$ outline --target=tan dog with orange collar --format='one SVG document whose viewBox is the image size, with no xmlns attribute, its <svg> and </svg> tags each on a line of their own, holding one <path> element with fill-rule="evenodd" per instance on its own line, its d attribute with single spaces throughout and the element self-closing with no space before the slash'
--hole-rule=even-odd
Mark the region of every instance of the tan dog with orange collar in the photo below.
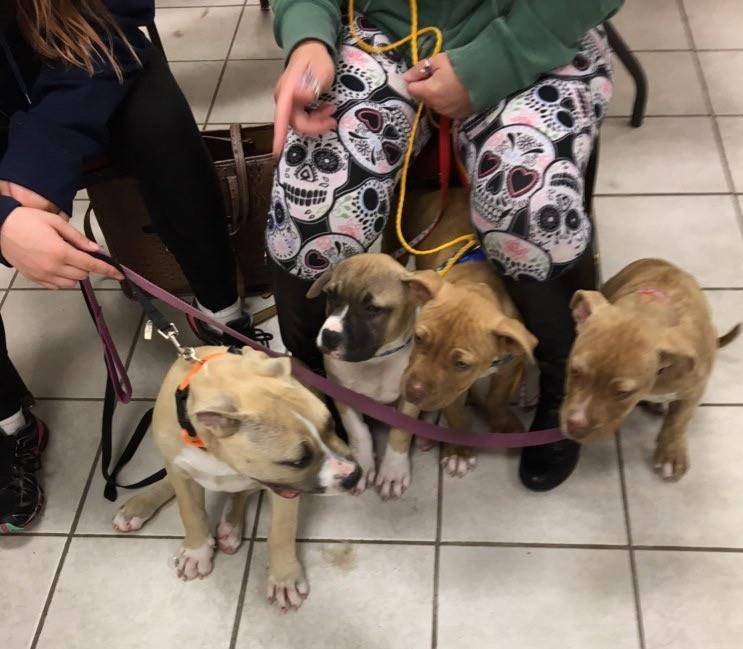
<svg viewBox="0 0 743 649">
<path fill-rule="evenodd" d="M 210 533 L 204 502 L 204 489 L 230 493 L 217 530 L 216 547 L 229 555 L 235 552 L 241 543 L 246 501 L 249 495 L 265 488 L 272 505 L 272 518 L 268 541 L 269 561 L 268 598 L 283 609 L 299 607 L 309 590 L 295 547 L 299 493 L 340 494 L 353 488 L 361 475 L 360 466 L 350 458 L 350 450 L 335 434 L 331 416 L 321 400 L 292 377 L 289 358 L 270 358 L 265 354 L 245 348 L 232 354 L 223 347 L 200 347 L 196 351 L 202 365 L 195 365 L 179 359 L 167 374 L 155 404 L 152 428 L 155 441 L 165 460 L 167 478 L 129 500 L 118 512 L 113 523 L 115 530 L 126 532 L 137 530 L 175 494 L 185 530 L 185 540 L 175 558 L 176 573 L 183 579 L 203 578 L 211 572 L 216 543 Z"/>
</svg>

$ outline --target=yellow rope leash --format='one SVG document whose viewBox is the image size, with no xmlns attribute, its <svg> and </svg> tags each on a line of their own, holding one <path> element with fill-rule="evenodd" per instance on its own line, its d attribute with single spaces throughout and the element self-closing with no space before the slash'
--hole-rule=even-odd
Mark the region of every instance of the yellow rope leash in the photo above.
<svg viewBox="0 0 743 649">
<path fill-rule="evenodd" d="M 470 234 L 461 236 L 431 249 L 421 250 L 414 248 L 406 241 L 402 229 L 402 218 L 405 200 L 407 177 L 414 146 L 415 139 L 424 104 L 420 103 L 417 108 L 413 122 L 410 136 L 406 147 L 401 174 L 399 197 L 395 220 L 396 233 L 401 246 L 410 254 L 418 256 L 434 254 L 458 244 L 465 244 L 449 262 L 441 274 L 445 274 L 464 253 L 477 243 L 475 235 Z M 349 0 L 349 9 L 348 26 L 356 46 L 363 51 L 370 54 L 378 54 L 390 51 L 410 42 L 412 65 L 418 64 L 418 37 L 428 33 L 433 34 L 435 41 L 431 57 L 442 51 L 443 37 L 441 30 L 435 27 L 425 27 L 418 30 L 418 10 L 416 0 L 409 0 L 411 31 L 407 36 L 393 43 L 378 47 L 372 46 L 363 41 L 356 29 L 354 22 L 354 0 Z"/>
</svg>

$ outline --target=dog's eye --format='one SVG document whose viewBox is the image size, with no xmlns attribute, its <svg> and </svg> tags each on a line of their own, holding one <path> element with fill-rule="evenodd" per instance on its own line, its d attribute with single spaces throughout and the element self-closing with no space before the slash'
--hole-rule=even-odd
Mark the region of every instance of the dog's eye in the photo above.
<svg viewBox="0 0 743 649">
<path fill-rule="evenodd" d="M 294 468 L 299 469 L 305 468 L 310 465 L 313 459 L 313 453 L 309 447 L 303 447 L 303 453 L 302 457 L 296 460 L 289 460 L 281 462 L 279 464 L 290 467 Z"/>
<path fill-rule="evenodd" d="M 470 369 L 472 367 L 467 363 L 463 361 L 459 360 L 454 362 L 454 366 L 457 371 L 466 371 Z"/>
<path fill-rule="evenodd" d="M 658 368 L 657 375 L 660 375 L 664 373 L 664 371 L 668 368 L 664 367 Z"/>
<path fill-rule="evenodd" d="M 636 390 L 616 389 L 615 392 L 615 396 L 620 400 L 624 400 L 629 398 L 633 396 Z"/>
<path fill-rule="evenodd" d="M 383 308 L 379 306 L 372 303 L 368 303 L 364 305 L 365 312 L 370 315 L 376 315 L 380 314 L 383 310 Z"/>
<path fill-rule="evenodd" d="M 415 345 L 420 347 L 424 346 L 425 342 L 424 337 L 420 334 L 416 333 L 413 338 L 414 342 Z"/>
<path fill-rule="evenodd" d="M 569 375 L 572 380 L 578 380 L 582 378 L 583 377 L 583 373 L 580 369 L 575 367 L 571 367 L 569 370 Z"/>
</svg>

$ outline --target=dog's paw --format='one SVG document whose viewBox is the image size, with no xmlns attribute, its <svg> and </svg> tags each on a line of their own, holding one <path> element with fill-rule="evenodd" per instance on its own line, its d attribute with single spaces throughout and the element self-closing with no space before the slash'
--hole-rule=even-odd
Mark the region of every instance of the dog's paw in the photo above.
<svg viewBox="0 0 743 649">
<path fill-rule="evenodd" d="M 689 463 L 688 454 L 684 445 L 661 448 L 656 448 L 653 459 L 654 468 L 663 480 L 670 481 L 676 481 L 682 478 L 689 468 Z"/>
<path fill-rule="evenodd" d="M 449 476 L 459 478 L 463 477 L 469 472 L 475 470 L 477 459 L 472 449 L 461 447 L 452 447 L 448 445 L 444 447 L 441 459 L 441 465 Z"/>
<path fill-rule="evenodd" d="M 214 539 L 209 537 L 208 541 L 201 546 L 193 549 L 182 546 L 172 560 L 172 566 L 175 568 L 177 577 L 185 581 L 191 580 L 197 578 L 203 578 L 209 575 L 213 568 L 214 544 Z"/>
<path fill-rule="evenodd" d="M 118 511 L 113 519 L 112 524 L 115 531 L 122 533 L 132 532 L 141 529 L 146 519 L 144 519 L 127 511 L 126 506 L 124 506 Z"/>
<path fill-rule="evenodd" d="M 269 603 L 275 605 L 283 612 L 290 610 L 297 610 L 309 594 L 309 586 L 301 566 L 297 564 L 286 570 L 278 571 L 276 575 L 271 572 L 268 577 L 266 595 Z"/>
<path fill-rule="evenodd" d="M 220 551 L 226 554 L 234 554 L 238 549 L 242 542 L 242 526 L 234 524 L 226 520 L 222 520 L 217 528 L 217 546 Z"/>
<path fill-rule="evenodd" d="M 362 465 L 362 475 L 358 482 L 350 492 L 353 496 L 358 496 L 364 493 L 366 489 L 373 486 L 376 478 L 376 471 L 373 464 L 370 468 L 364 467 Z"/>
<path fill-rule="evenodd" d="M 410 459 L 407 453 L 400 453 L 389 447 L 385 450 L 385 455 L 377 473 L 376 481 L 376 485 L 380 495 L 383 500 L 400 498 L 409 486 L 411 481 L 411 470 Z"/>
<path fill-rule="evenodd" d="M 417 449 L 423 452 L 427 452 L 436 446 L 437 442 L 420 436 L 415 436 L 415 444 Z"/>
</svg>

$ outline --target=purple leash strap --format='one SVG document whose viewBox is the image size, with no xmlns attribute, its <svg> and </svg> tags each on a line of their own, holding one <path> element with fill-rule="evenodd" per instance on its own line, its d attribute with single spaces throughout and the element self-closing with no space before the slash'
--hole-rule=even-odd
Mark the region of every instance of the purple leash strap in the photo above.
<svg viewBox="0 0 743 649">
<path fill-rule="evenodd" d="M 296 360 L 292 358 L 292 373 L 303 385 L 313 388 L 371 417 L 391 426 L 434 441 L 456 445 L 481 448 L 518 448 L 550 443 L 563 439 L 559 428 L 519 433 L 507 433 L 462 431 L 445 428 L 405 415 L 394 408 L 357 393 L 316 374 Z M 119 266 L 129 281 L 148 295 L 229 335 L 249 347 L 273 357 L 287 356 L 262 345 L 204 314 L 199 310 L 161 288 L 124 266 Z M 105 350 L 106 365 L 115 385 L 120 376 L 111 374 L 112 367 L 120 367 L 126 377 L 126 375 L 98 305 L 97 310 L 103 326 L 99 328 L 99 318 L 94 318 Z M 118 364 L 111 365 L 109 358 L 118 359 Z M 97 306 L 94 293 L 91 298 Z M 131 395 L 130 385 L 127 397 Z M 129 385 L 127 377 L 125 385 Z"/>
<path fill-rule="evenodd" d="M 109 330 L 100 305 L 90 282 L 87 278 L 80 283 L 83 296 L 102 344 L 105 365 L 117 400 L 122 403 L 128 403 L 132 395 L 132 386 L 125 367 L 121 359 Z"/>
</svg>

